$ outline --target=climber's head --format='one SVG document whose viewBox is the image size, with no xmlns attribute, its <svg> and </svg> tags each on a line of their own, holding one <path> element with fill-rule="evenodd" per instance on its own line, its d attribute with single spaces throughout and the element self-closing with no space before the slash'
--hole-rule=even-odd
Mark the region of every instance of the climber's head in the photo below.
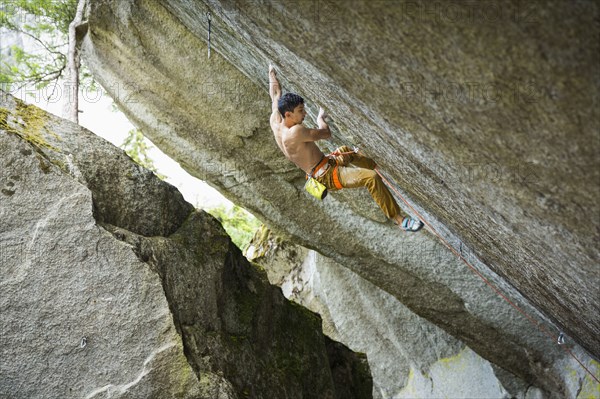
<svg viewBox="0 0 600 399">
<path fill-rule="evenodd" d="M 279 99 L 278 104 L 278 110 L 285 120 L 287 120 L 296 124 L 301 124 L 306 115 L 306 111 L 304 109 L 304 101 L 302 97 L 296 94 L 292 93 L 286 93 Z"/>
</svg>

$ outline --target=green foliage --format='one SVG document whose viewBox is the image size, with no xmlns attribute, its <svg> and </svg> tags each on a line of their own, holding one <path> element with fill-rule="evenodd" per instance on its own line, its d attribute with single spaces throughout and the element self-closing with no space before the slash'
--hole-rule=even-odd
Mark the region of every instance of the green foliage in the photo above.
<svg viewBox="0 0 600 399">
<path fill-rule="evenodd" d="M 68 29 L 70 22 L 74 19 L 77 7 L 77 0 L 2 0 L 0 3 L 0 26 L 5 26 L 12 30 L 20 25 L 34 33 L 40 34 L 41 32 L 52 33 L 56 31 L 60 32 L 65 35 L 68 33 Z M 24 17 L 26 13 L 35 17 L 36 23 L 32 26 L 28 26 Z"/>
<path fill-rule="evenodd" d="M 35 41 L 37 49 L 29 53 L 17 46 L 2 49 L 3 56 L 0 65 L 0 82 L 5 90 L 11 90 L 11 84 L 17 84 L 21 86 L 32 82 L 38 88 L 42 88 L 61 77 L 67 63 L 66 54 L 68 43 L 68 28 L 75 15 L 77 6 L 77 0 L 0 0 L 0 28 L 19 33 Z"/>
<path fill-rule="evenodd" d="M 222 205 L 208 210 L 206 211 L 219 220 L 235 244 L 243 251 L 249 244 L 254 234 L 261 224 L 255 217 L 244 209 L 236 205 L 231 208 L 229 208 Z"/>
<path fill-rule="evenodd" d="M 152 145 L 149 145 L 141 130 L 133 129 L 128 132 L 128 136 L 120 146 L 136 163 L 152 171 L 160 178 L 164 180 L 166 177 L 158 173 L 153 161 L 148 154 L 148 150 L 153 149 Z"/>
</svg>

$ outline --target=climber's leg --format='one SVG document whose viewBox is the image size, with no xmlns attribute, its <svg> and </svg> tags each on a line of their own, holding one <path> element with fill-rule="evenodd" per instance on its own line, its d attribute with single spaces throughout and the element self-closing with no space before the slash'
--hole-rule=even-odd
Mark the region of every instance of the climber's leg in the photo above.
<svg viewBox="0 0 600 399">
<path fill-rule="evenodd" d="M 377 167 L 376 163 L 371 159 L 358 153 L 356 154 L 352 154 L 350 162 L 351 164 L 356 166 L 360 168 L 363 168 L 373 170 Z"/>
<path fill-rule="evenodd" d="M 337 148 L 333 155 L 340 154 L 347 154 L 341 157 L 336 157 L 337 161 L 340 166 L 345 166 L 348 164 L 352 164 L 358 167 L 372 170 L 376 168 L 376 163 L 371 159 L 359 153 L 352 153 L 354 150 L 347 146 L 342 146 Z"/>
<path fill-rule="evenodd" d="M 399 224 L 405 216 L 401 214 L 400 208 L 383 182 L 378 174 L 373 170 L 365 168 L 351 167 L 338 167 L 340 182 L 343 188 L 347 188 L 366 187 L 373 198 L 387 217 L 394 220 Z"/>
</svg>

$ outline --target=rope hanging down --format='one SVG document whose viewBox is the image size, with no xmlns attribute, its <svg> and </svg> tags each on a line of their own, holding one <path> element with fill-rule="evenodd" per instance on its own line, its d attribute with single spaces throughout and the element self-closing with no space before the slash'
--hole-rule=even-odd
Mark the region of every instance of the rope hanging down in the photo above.
<svg viewBox="0 0 600 399">
<path fill-rule="evenodd" d="M 545 335 L 560 346 L 588 373 L 596 382 L 600 383 L 599 379 L 579 360 L 565 344 L 564 332 L 561 332 L 556 336 L 552 334 L 539 322 L 513 302 L 506 296 L 471 264 L 462 254 L 462 242 L 460 252 L 455 249 L 437 232 L 433 226 L 424 219 L 408 202 L 383 175 L 378 168 L 374 169 L 384 182 L 413 212 L 447 248 L 468 266 L 468 268 L 484 281 L 491 289 L 526 318 Z M 354 146 L 354 151 L 338 153 L 334 152 L 328 155 L 338 156 L 358 153 L 359 149 Z"/>
</svg>

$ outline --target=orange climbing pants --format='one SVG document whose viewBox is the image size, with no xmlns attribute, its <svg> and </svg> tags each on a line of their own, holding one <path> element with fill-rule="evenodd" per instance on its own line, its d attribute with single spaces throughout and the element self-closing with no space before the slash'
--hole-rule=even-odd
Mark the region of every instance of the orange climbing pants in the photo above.
<svg viewBox="0 0 600 399">
<path fill-rule="evenodd" d="M 376 164 L 372 159 L 359 154 L 348 154 L 349 159 L 348 166 L 338 165 L 335 159 L 331 158 L 328 161 L 329 167 L 324 174 L 316 178 L 321 183 L 325 185 L 328 189 L 333 191 L 345 188 L 351 188 L 366 187 L 373 198 L 388 218 L 392 219 L 400 213 L 400 208 L 387 188 L 375 170 Z"/>
</svg>

